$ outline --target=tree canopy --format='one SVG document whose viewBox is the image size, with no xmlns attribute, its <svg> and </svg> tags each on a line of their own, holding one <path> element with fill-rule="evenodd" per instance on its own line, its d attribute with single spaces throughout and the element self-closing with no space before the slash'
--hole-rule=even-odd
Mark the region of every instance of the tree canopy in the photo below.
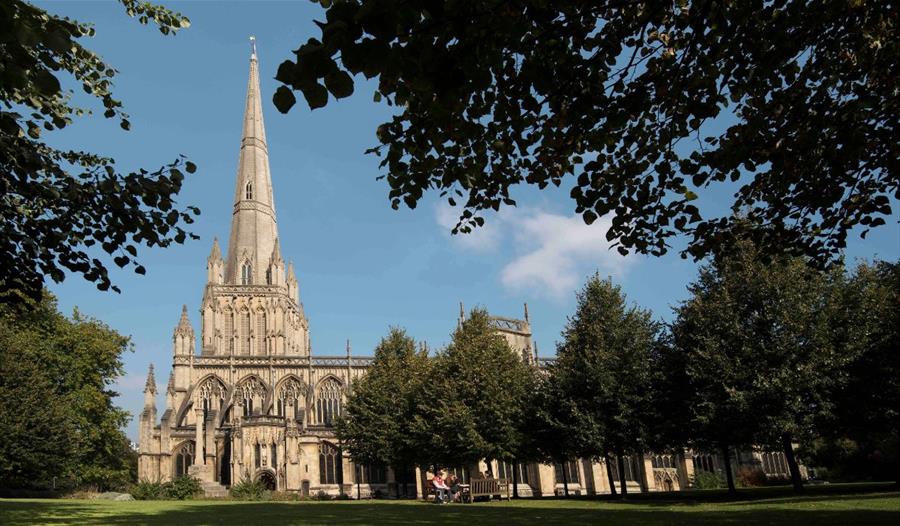
<svg viewBox="0 0 900 526">
<path fill-rule="evenodd" d="M 655 371 L 651 365 L 651 354 L 662 326 L 653 320 L 650 312 L 627 304 L 624 292 L 609 279 L 603 280 L 595 273 L 577 294 L 576 312 L 568 321 L 562 333 L 563 340 L 558 346 L 556 363 L 550 370 L 550 384 L 556 384 L 562 398 L 574 406 L 572 426 L 581 430 L 574 435 L 580 439 L 575 451 L 584 458 L 611 458 L 611 453 L 619 459 L 626 454 L 643 454 L 647 446 L 648 428 L 645 416 L 651 413 L 652 388 Z M 624 469 L 620 469 L 622 492 L 626 492 Z"/>
<path fill-rule="evenodd" d="M 701 268 L 696 282 L 689 287 L 692 296 L 677 308 L 673 326 L 674 344 L 684 355 L 687 403 L 692 426 L 692 441 L 699 446 L 725 450 L 731 447 L 761 446 L 784 451 L 796 488 L 800 488 L 800 475 L 794 460 L 793 444 L 799 437 L 810 437 L 814 420 L 829 409 L 829 390 L 842 365 L 833 345 L 831 322 L 835 298 L 833 279 L 839 272 L 825 273 L 812 269 L 800 258 L 781 257 L 767 263 L 761 260 L 758 249 L 750 242 L 742 242 L 733 252 L 716 258 Z"/>
<path fill-rule="evenodd" d="M 366 375 L 354 383 L 343 417 L 338 420 L 336 427 L 337 434 L 355 462 L 370 465 L 392 466 L 398 468 L 414 466 L 418 456 L 412 426 L 419 403 L 425 395 L 424 390 L 431 363 L 424 351 L 417 351 L 415 342 L 403 329 L 393 328 L 375 349 L 373 362 Z"/>
<path fill-rule="evenodd" d="M 88 484 L 107 489 L 127 485 L 132 475 L 130 444 L 122 429 L 128 420 L 128 413 L 114 405 L 111 384 L 124 372 L 121 354 L 130 349 L 130 341 L 98 320 L 87 318 L 76 311 L 70 319 L 58 313 L 55 299 L 47 292 L 41 302 L 28 308 L 21 305 L 0 305 L 0 399 L 4 400 L 5 407 L 0 415 L 0 488 L 26 487 L 49 488 L 55 477 L 60 486 Z"/>
<path fill-rule="evenodd" d="M 94 110 L 73 104 L 74 90 L 64 89 L 65 82 L 72 82 L 99 103 L 104 117 L 118 120 L 123 131 L 131 128 L 129 118 L 111 90 L 116 70 L 81 42 L 95 33 L 91 25 L 57 16 L 21 0 L 10 0 L 0 4 L 0 171 L 0 301 L 20 301 L 22 297 L 38 299 L 47 279 L 62 282 L 67 270 L 95 283 L 100 290 L 119 290 L 110 279 L 102 253 L 108 254 L 118 267 L 131 266 L 138 275 L 147 272 L 138 260 L 138 246 L 167 246 L 197 237 L 184 229 L 200 211 L 195 206 L 177 207 L 176 196 L 182 187 L 184 172 L 194 173 L 195 165 L 181 157 L 155 170 L 142 169 L 129 173 L 120 172 L 112 157 L 86 151 L 57 149 L 47 142 L 48 133 L 64 128 Z M 142 25 L 153 21 L 163 34 L 171 34 L 190 25 L 187 18 L 154 4 L 133 0 L 120 0 L 129 16 L 136 17 Z"/>
<path fill-rule="evenodd" d="M 735 1 L 673 0 L 665 2 L 502 0 L 405 2 L 397 0 L 319 0 L 325 9 L 320 38 L 311 38 L 278 67 L 276 79 L 283 83 L 272 98 L 279 111 L 289 112 L 298 90 L 313 110 L 354 92 L 354 74 L 379 80 L 374 99 L 397 107 L 396 115 L 377 129 L 378 144 L 369 151 L 381 156 L 392 207 L 415 207 L 430 189 L 463 207 L 455 231 L 467 232 L 484 222 L 483 211 L 516 204 L 509 191 L 517 184 L 570 186 L 575 211 L 589 224 L 606 215 L 613 216 L 607 236 L 622 253 L 665 254 L 674 235 L 688 236 L 683 255 L 699 259 L 743 236 L 750 236 L 767 253 L 803 253 L 819 264 L 829 263 L 843 249 L 849 232 L 860 225 L 862 236 L 892 213 L 890 198 L 900 198 L 899 104 L 896 77 L 900 47 L 896 31 L 896 6 L 893 2 L 830 0 Z M 696 198 L 715 187 L 736 188 L 728 213 L 701 208 Z"/>
<path fill-rule="evenodd" d="M 424 466 L 433 463 L 444 466 L 461 466 L 477 462 L 482 459 L 514 460 L 525 442 L 523 438 L 526 403 L 533 391 L 534 379 L 533 370 L 510 348 L 505 339 L 491 326 L 488 312 L 474 308 L 453 334 L 451 344 L 435 356 L 428 382 L 424 389 L 415 422 Z"/>
</svg>

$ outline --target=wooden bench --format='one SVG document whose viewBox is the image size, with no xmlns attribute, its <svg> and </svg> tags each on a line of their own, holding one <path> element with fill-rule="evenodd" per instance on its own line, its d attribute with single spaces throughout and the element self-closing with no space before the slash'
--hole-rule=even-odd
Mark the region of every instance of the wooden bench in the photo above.
<svg viewBox="0 0 900 526">
<path fill-rule="evenodd" d="M 424 500 L 428 500 L 430 496 L 433 497 L 435 493 L 433 482 L 433 479 L 427 479 L 423 485 L 422 493 L 422 497 Z"/>
<path fill-rule="evenodd" d="M 508 480 L 504 479 L 486 478 L 488 479 L 471 479 L 468 493 L 464 496 L 469 503 L 473 502 L 474 498 L 479 497 L 494 497 L 510 499 Z"/>
</svg>

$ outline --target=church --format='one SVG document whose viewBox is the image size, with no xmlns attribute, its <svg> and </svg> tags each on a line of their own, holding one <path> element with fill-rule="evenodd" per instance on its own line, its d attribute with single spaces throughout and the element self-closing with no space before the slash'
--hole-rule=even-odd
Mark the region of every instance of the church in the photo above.
<svg viewBox="0 0 900 526">
<path fill-rule="evenodd" d="M 369 365 L 372 358 L 352 356 L 349 344 L 343 356 L 311 356 L 310 327 L 299 294 L 299 286 L 292 263 L 286 263 L 281 253 L 261 101 L 257 52 L 252 48 L 230 233 L 225 255 L 215 239 L 207 263 L 207 281 L 200 306 L 201 324 L 198 340 L 184 308 L 173 335 L 172 369 L 166 388 L 166 405 L 160 418 L 156 407 L 157 387 L 152 365 L 145 385 L 145 405 L 139 419 L 139 480 L 166 481 L 187 474 L 199 479 L 207 496 L 226 496 L 228 487 L 243 480 L 259 480 L 272 490 L 303 494 L 360 497 L 395 494 L 401 486 L 413 497 L 422 495 L 427 475 L 422 468 L 404 474 L 385 467 L 355 465 L 336 439 L 332 422 L 341 415 L 344 398 Z M 500 478 L 517 481 L 520 496 L 546 496 L 562 493 L 564 483 L 573 494 L 598 494 L 610 492 L 606 463 L 581 459 L 557 465 L 531 464 L 508 465 L 501 462 L 453 469 L 466 482 L 470 472 L 489 472 Z M 625 462 L 625 479 L 631 491 L 686 489 L 697 471 L 722 471 L 718 455 L 684 454 L 631 456 Z M 538 367 L 547 360 L 538 358 L 526 305 L 524 319 L 492 317 L 494 327 L 526 361 Z M 753 451 L 736 454 L 738 463 L 760 466 L 769 476 L 785 475 L 788 470 L 782 454 Z M 618 466 L 610 465 L 614 480 L 619 481 Z"/>
</svg>

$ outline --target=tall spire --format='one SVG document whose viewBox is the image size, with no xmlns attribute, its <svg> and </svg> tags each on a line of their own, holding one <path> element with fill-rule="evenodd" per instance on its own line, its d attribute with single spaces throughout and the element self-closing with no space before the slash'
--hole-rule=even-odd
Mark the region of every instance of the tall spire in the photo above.
<svg viewBox="0 0 900 526">
<path fill-rule="evenodd" d="M 233 215 L 225 271 L 225 282 L 235 284 L 249 283 L 262 284 L 266 282 L 266 273 L 278 236 L 265 132 L 259 83 L 258 57 L 256 51 L 255 38 L 251 36 L 251 49 L 249 75 L 234 201 Z"/>
</svg>

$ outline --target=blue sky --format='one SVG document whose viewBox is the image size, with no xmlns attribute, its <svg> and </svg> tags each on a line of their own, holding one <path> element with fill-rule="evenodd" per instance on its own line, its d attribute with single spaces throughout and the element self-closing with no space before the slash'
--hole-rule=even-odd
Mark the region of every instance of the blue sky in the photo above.
<svg viewBox="0 0 900 526">
<path fill-rule="evenodd" d="M 390 325 L 399 325 L 435 348 L 448 342 L 461 300 L 468 308 L 481 304 L 497 315 L 520 317 L 527 301 L 540 355 L 551 356 L 566 319 L 574 309 L 574 291 L 593 270 L 614 277 L 632 300 L 668 320 L 671 306 L 686 298 L 686 285 L 695 277 L 696 265 L 673 254 L 660 258 L 622 257 L 607 248 L 604 220 L 588 228 L 573 214 L 574 206 L 568 197 L 571 181 L 554 190 L 519 189 L 514 195 L 521 205 L 488 219 L 488 227 L 470 237 L 450 236 L 454 212 L 431 195 L 415 210 L 391 210 L 384 181 L 376 181 L 378 159 L 362 152 L 376 143 L 375 127 L 390 117 L 390 108 L 372 102 L 373 84 L 358 81 L 355 95 L 311 113 L 302 101 L 287 115 L 280 115 L 270 103 L 276 67 L 306 40 L 320 34 L 313 20 L 322 16 L 318 5 L 306 1 L 252 2 L 165 2 L 191 19 L 193 26 L 174 37 L 164 37 L 153 27 L 140 25 L 113 2 L 38 1 L 47 10 L 96 24 L 96 36 L 84 43 L 119 70 L 114 91 L 131 116 L 132 132 L 122 132 L 116 122 L 97 117 L 83 119 L 50 139 L 58 146 L 75 147 L 113 156 L 123 169 L 156 168 L 183 153 L 198 165 L 198 173 L 188 178 L 179 202 L 199 206 L 202 211 L 194 230 L 202 240 L 164 250 L 143 250 L 140 255 L 148 275 L 112 272 L 123 294 L 102 293 L 76 276 L 51 287 L 65 313 L 77 308 L 133 338 L 134 352 L 125 355 L 126 375 L 118 381 L 119 403 L 136 416 L 142 407 L 142 391 L 149 362 L 155 364 L 159 389 L 164 390 L 171 362 L 171 335 L 184 303 L 199 333 L 199 306 L 206 275 L 205 264 L 214 235 L 227 244 L 248 68 L 248 36 L 257 35 L 269 152 L 283 256 L 295 262 L 301 295 L 310 324 L 314 355 L 343 354 L 346 339 L 351 339 L 354 354 L 369 354 Z M 895 219 L 863 240 L 851 238 L 847 252 L 848 259 L 879 257 L 896 261 L 900 255 L 900 233 Z M 717 209 L 727 205 L 730 195 L 723 189 L 706 193 L 700 204 Z M 136 438 L 136 423 L 130 423 L 129 435 Z"/>
</svg>

